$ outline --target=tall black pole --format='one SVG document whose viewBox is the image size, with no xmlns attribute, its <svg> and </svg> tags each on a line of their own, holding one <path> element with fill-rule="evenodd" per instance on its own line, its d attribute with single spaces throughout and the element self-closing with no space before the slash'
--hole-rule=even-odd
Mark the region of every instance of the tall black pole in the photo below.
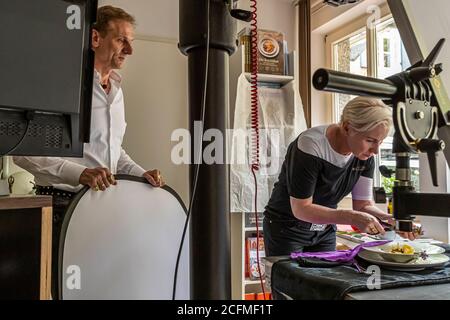
<svg viewBox="0 0 450 320">
<path fill-rule="evenodd" d="M 196 164 L 198 157 L 197 149 L 193 146 L 199 143 L 199 129 L 195 130 L 195 122 L 202 120 L 202 105 L 205 87 L 206 54 L 209 33 L 208 78 L 207 82 L 203 130 L 216 129 L 222 133 L 223 143 L 218 145 L 222 148 L 211 155 L 219 156 L 223 154 L 222 163 L 204 164 L 203 149 L 212 142 L 208 141 L 202 143 L 202 154 L 195 196 L 193 202 L 190 220 L 190 235 L 191 299 L 231 299 L 231 266 L 229 200 L 229 171 L 226 162 L 226 130 L 229 126 L 229 56 L 235 51 L 236 23 L 229 13 L 226 1 L 220 0 L 180 0 L 179 5 L 180 29 L 180 40 L 179 47 L 182 53 L 188 56 L 188 67 L 189 117 L 191 140 L 190 192 L 192 196 Z M 220 161 L 220 157 L 215 158 Z"/>
</svg>

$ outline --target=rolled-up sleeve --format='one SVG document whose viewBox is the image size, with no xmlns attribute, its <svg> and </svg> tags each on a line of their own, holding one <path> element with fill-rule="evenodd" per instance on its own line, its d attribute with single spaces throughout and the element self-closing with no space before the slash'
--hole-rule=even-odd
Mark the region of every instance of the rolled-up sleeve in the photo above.
<svg viewBox="0 0 450 320">
<path fill-rule="evenodd" d="M 15 164 L 34 175 L 37 181 L 45 181 L 45 184 L 67 184 L 73 186 L 78 186 L 80 177 L 82 173 L 87 167 L 63 158 L 53 157 L 28 157 L 14 156 L 13 160 Z"/>
<path fill-rule="evenodd" d="M 131 157 L 127 154 L 123 148 L 121 148 L 121 152 L 117 167 L 117 173 L 122 174 L 127 174 L 140 177 L 147 171 L 144 169 L 131 159 Z"/>
</svg>

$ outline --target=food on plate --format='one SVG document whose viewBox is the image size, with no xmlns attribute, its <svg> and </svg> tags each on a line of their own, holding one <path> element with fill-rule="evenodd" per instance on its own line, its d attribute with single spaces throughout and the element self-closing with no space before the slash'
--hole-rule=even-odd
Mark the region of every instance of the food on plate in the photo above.
<svg viewBox="0 0 450 320">
<path fill-rule="evenodd" d="M 338 243 L 336 243 L 336 250 L 339 251 L 347 250 L 351 250 L 352 249 L 348 246 L 344 244 Z"/>
<path fill-rule="evenodd" d="M 390 248 L 390 253 L 403 254 L 413 254 L 415 253 L 415 249 L 410 245 L 397 243 Z"/>
</svg>

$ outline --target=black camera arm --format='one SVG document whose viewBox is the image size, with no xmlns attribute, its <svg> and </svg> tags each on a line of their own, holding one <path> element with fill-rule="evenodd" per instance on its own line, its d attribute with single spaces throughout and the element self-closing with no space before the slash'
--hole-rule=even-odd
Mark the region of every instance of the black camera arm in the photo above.
<svg viewBox="0 0 450 320">
<path fill-rule="evenodd" d="M 427 153 L 433 185 L 438 186 L 436 158 L 437 152 L 445 150 L 445 142 L 437 138 L 438 128 L 445 126 L 450 126 L 450 104 L 439 75 L 443 71 L 442 64 L 435 64 L 436 59 L 446 39 L 441 39 L 426 59 L 418 62 L 404 71 L 384 79 L 371 78 L 332 70 L 322 69 L 317 70 L 313 77 L 313 85 L 318 90 L 348 94 L 381 98 L 386 104 L 391 105 L 393 110 L 394 134 L 392 151 L 396 157 L 396 179 L 393 189 L 393 214 L 397 224 L 397 229 L 401 231 L 412 231 L 413 215 L 420 215 L 450 217 L 450 194 L 431 194 L 415 192 L 411 180 L 410 153 Z"/>
</svg>

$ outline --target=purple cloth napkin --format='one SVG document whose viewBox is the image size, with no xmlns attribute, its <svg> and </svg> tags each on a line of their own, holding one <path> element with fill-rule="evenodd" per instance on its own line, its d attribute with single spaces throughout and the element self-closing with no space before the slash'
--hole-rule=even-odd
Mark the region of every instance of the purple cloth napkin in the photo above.
<svg viewBox="0 0 450 320">
<path fill-rule="evenodd" d="M 383 240 L 381 241 L 376 241 L 363 243 L 350 250 L 343 250 L 323 252 L 294 252 L 289 256 L 293 259 L 302 258 L 315 258 L 327 261 L 336 262 L 341 262 L 344 264 L 354 264 L 361 273 L 361 268 L 356 261 L 355 258 L 362 248 L 371 247 L 383 245 L 392 241 L 393 240 Z"/>
</svg>

